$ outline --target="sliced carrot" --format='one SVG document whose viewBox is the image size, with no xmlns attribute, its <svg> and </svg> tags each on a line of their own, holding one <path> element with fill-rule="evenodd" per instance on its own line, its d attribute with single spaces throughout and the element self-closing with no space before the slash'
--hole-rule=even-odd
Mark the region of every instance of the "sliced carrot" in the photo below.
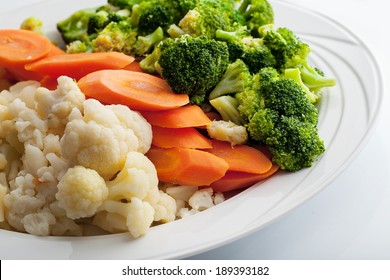
<svg viewBox="0 0 390 280">
<path fill-rule="evenodd" d="M 2 29 L 0 32 L 0 66 L 7 67 L 14 67 L 23 65 L 37 60 L 43 57 L 48 54 L 51 49 L 52 44 L 50 40 L 43 36 L 35 32 L 26 30 L 14 29 Z"/>
<path fill-rule="evenodd" d="M 248 173 L 244 172 L 232 171 L 227 171 L 225 175 L 220 179 L 212 183 L 210 186 L 214 191 L 219 192 L 226 192 L 246 188 L 251 186 L 258 182 L 267 178 L 274 174 L 280 167 L 277 165 L 273 164 L 270 170 L 265 173 L 261 174 Z"/>
<path fill-rule="evenodd" d="M 272 168 L 272 163 L 270 159 L 259 150 L 249 146 L 245 145 L 237 145 L 233 146 L 228 142 L 213 140 L 212 143 L 213 147 L 207 151 L 226 160 L 229 165 L 229 171 L 237 171 L 250 173 L 261 174 L 268 172 Z"/>
<path fill-rule="evenodd" d="M 56 55 L 65 54 L 65 51 L 57 46 L 53 44 L 52 44 L 51 48 L 49 52 L 46 56 L 51 56 Z"/>
<path fill-rule="evenodd" d="M 25 68 L 28 70 L 55 77 L 63 75 L 71 77 L 77 80 L 88 74 L 99 70 L 108 69 L 121 69 L 134 61 L 134 57 L 118 52 L 102 52 L 92 53 L 87 52 L 83 53 L 62 54 L 45 57 L 36 61 L 26 65 Z"/>
<path fill-rule="evenodd" d="M 7 70 L 12 76 L 16 81 L 22 81 L 31 80 L 40 81 L 44 76 L 42 74 L 26 70 L 24 67 L 24 65 L 18 65 L 6 68 Z"/>
<path fill-rule="evenodd" d="M 146 155 L 153 163 L 156 168 L 159 180 L 168 183 L 193 186 L 202 186 L 211 184 L 224 176 L 228 168 L 227 162 L 223 159 L 205 151 L 185 148 L 171 148 L 167 149 L 153 146 Z"/>
<path fill-rule="evenodd" d="M 186 128 L 165 128 L 156 126 L 152 126 L 153 135 L 152 142 L 155 146 L 163 148 L 169 148 L 178 147 L 185 148 L 204 149 L 208 149 L 212 148 L 211 140 L 202 135 L 199 131 L 194 128 L 190 127 Z"/>
<path fill-rule="evenodd" d="M 57 89 L 58 83 L 57 78 L 56 78 L 49 76 L 45 76 L 39 81 L 41 86 L 46 88 L 50 90 L 54 90 Z"/>
<path fill-rule="evenodd" d="M 187 105 L 175 109 L 165 110 L 164 111 L 152 112 L 143 111 L 141 113 L 149 123 L 153 125 L 162 127 L 171 128 L 199 127 L 204 127 L 211 123 L 211 121 L 199 106 L 195 105 Z"/>
<path fill-rule="evenodd" d="M 177 94 L 172 91 L 166 81 L 162 79 L 146 73 L 136 72 L 124 70 L 101 70 L 89 74 L 79 80 L 78 85 L 81 90 L 87 97 L 94 98 L 106 104 L 121 104 L 126 105 L 135 110 L 147 110 L 151 111 L 158 110 L 165 110 L 182 106 L 189 103 L 189 99 L 187 94 Z"/>
<path fill-rule="evenodd" d="M 133 61 L 133 62 L 124 67 L 123 69 L 126 70 L 138 72 L 143 72 L 143 71 L 140 66 L 140 62 L 138 61 Z"/>
</svg>

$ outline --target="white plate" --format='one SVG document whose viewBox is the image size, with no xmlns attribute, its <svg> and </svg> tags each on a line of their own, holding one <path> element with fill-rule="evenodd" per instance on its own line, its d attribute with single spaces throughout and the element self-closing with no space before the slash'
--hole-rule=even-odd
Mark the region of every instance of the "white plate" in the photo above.
<svg viewBox="0 0 390 280">
<path fill-rule="evenodd" d="M 147 235 L 136 240 L 130 239 L 129 234 L 117 234 L 105 236 L 81 237 L 38 237 L 25 234 L 0 230 L 0 259 L 175 259 L 187 257 L 225 244 L 260 229 L 307 200 L 320 191 L 345 169 L 360 151 L 371 134 L 377 121 L 383 97 L 382 81 L 377 64 L 371 53 L 357 37 L 341 25 L 326 17 L 291 4 L 280 2 L 271 2 L 274 8 L 277 26 L 284 26 L 290 28 L 312 47 L 312 61 L 329 76 L 336 77 L 338 85 L 326 91 L 319 105 L 320 112 L 319 131 L 325 142 L 327 150 L 323 157 L 311 168 L 295 173 L 282 173 L 246 190 L 225 202 L 209 210 L 182 220 L 152 228 Z M 74 2 L 66 0 L 43 2 L 17 12 L 1 15 L 0 28 L 15 28 L 28 16 L 38 16 L 45 22 L 44 30 L 52 39 L 60 38 L 55 30 L 55 23 L 75 11 Z M 76 9 L 92 7 L 107 1 L 85 0 L 78 2 Z"/>
</svg>

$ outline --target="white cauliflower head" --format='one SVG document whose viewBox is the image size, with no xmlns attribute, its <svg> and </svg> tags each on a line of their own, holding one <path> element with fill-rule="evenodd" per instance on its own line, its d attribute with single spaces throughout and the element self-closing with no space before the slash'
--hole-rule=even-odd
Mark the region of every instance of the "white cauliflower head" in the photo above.
<svg viewBox="0 0 390 280">
<path fill-rule="evenodd" d="M 56 195 L 59 207 L 63 208 L 66 212 L 66 214 L 69 218 L 74 219 L 93 216 L 106 198 L 108 197 L 108 189 L 103 179 L 95 170 L 86 168 L 82 166 L 76 166 L 69 169 L 61 179 L 58 184 L 58 191 Z"/>
<path fill-rule="evenodd" d="M 136 151 L 139 149 L 141 140 L 138 138 L 133 129 L 120 120 L 113 111 L 111 106 L 105 106 L 93 99 L 89 99 L 84 102 L 84 115 L 78 114 L 73 114 L 74 118 L 67 124 L 63 138 L 61 140 L 61 145 L 62 155 L 74 165 L 81 165 L 96 170 L 104 179 L 109 180 L 122 168 L 125 162 L 127 153 L 131 151 Z M 150 125 L 144 119 L 140 125 L 145 130 L 150 132 L 150 140 L 141 139 L 143 141 L 151 141 L 152 134 Z M 131 111 L 128 107 L 126 111 Z"/>
<path fill-rule="evenodd" d="M 107 182 L 109 193 L 108 199 L 103 203 L 94 219 L 94 224 L 110 232 L 124 231 L 126 229 L 135 237 L 141 236 L 147 232 L 153 221 L 168 222 L 175 220 L 176 208 L 176 203 L 174 199 L 167 194 L 159 190 L 157 172 L 153 164 L 146 156 L 139 152 L 133 151 L 128 153 L 125 165 L 114 180 Z"/>
<path fill-rule="evenodd" d="M 38 88 L 34 98 L 37 103 L 36 110 L 41 117 L 48 120 L 48 126 L 51 132 L 54 132 L 58 134 L 62 134 L 71 112 L 75 108 L 82 110 L 85 99 L 85 95 L 80 90 L 74 80 L 66 76 L 62 76 L 57 79 L 58 85 L 56 90 L 49 90 L 42 87 Z"/>
</svg>

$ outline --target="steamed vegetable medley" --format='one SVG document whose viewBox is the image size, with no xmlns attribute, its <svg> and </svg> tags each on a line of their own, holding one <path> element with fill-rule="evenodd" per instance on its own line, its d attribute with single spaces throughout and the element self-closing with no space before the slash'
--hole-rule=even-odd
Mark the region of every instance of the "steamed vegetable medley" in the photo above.
<svg viewBox="0 0 390 280">
<path fill-rule="evenodd" d="M 42 31 L 43 21 L 33 17 L 23 22 L 20 29 L 0 30 L 0 75 L 1 79 L 0 110 L 0 228 L 40 235 L 84 235 L 98 232 L 106 233 L 129 232 L 134 238 L 144 235 L 151 226 L 176 220 L 199 212 L 223 202 L 230 193 L 247 187 L 276 173 L 279 169 L 290 172 L 308 168 L 325 152 L 325 145 L 318 132 L 318 110 L 316 106 L 324 88 L 335 85 L 335 81 L 309 62 L 310 47 L 288 28 L 275 26 L 272 6 L 265 0 L 183 0 L 167 1 L 109 0 L 106 5 L 78 11 L 56 23 L 65 44 L 63 50 L 46 38 Z"/>
</svg>

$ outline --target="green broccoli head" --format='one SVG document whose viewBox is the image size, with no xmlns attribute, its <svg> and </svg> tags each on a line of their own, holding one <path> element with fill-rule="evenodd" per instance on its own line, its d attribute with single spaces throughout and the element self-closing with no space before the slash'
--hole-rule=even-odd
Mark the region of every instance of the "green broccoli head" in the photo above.
<svg viewBox="0 0 390 280">
<path fill-rule="evenodd" d="M 121 21 L 119 22 L 110 22 L 102 31 L 98 33 L 97 37 L 92 41 L 92 45 L 93 51 L 98 52 L 116 51 L 121 52 L 128 54 L 133 54 L 133 46 L 137 39 L 137 32 L 132 28 L 131 24 L 127 21 Z"/>
<path fill-rule="evenodd" d="M 131 22 L 133 26 L 138 28 L 138 33 L 143 36 L 149 34 L 155 30 L 160 26 L 165 32 L 171 24 L 176 24 L 182 16 L 178 5 L 176 1 L 160 0 L 151 0 L 147 1 L 133 1 L 131 8 Z"/>
<path fill-rule="evenodd" d="M 211 38 L 215 38 L 215 34 L 218 29 L 231 31 L 234 30 L 240 26 L 235 12 L 234 5 L 229 5 L 228 1 L 221 1 L 204 0 L 202 1 L 196 1 L 194 8 L 190 9 L 177 25 L 183 29 L 184 33 L 188 34 L 194 37 L 205 35 Z"/>
<path fill-rule="evenodd" d="M 281 78 L 261 85 L 261 97 L 265 108 L 269 108 L 278 112 L 282 116 L 291 116 L 313 124 L 316 125 L 318 121 L 318 109 L 312 104 L 299 84 L 295 80 L 287 78 Z"/>
<path fill-rule="evenodd" d="M 336 83 L 335 79 L 331 78 L 325 77 L 322 71 L 318 71 L 316 68 L 311 66 L 308 59 L 311 50 L 308 44 L 302 42 L 290 29 L 284 28 L 275 29 L 271 28 L 264 31 L 263 38 L 264 45 L 270 49 L 276 60 L 276 68 L 282 72 L 286 69 L 291 68 L 298 68 L 300 71 L 301 79 L 305 85 L 312 92 L 313 96 L 324 87 L 334 86 Z M 317 98 L 313 98 L 313 103 L 319 99 Z"/>
<path fill-rule="evenodd" d="M 276 29 L 268 29 L 263 36 L 264 45 L 268 47 L 274 55 L 277 61 L 277 65 L 278 69 L 293 68 L 297 66 L 300 62 L 306 61 L 310 52 L 310 48 L 307 44 L 302 42 L 292 31 L 286 28 L 278 28 Z"/>
<path fill-rule="evenodd" d="M 272 161 L 280 166 L 282 170 L 293 171 L 297 171 L 303 168 L 312 166 L 312 164 L 325 150 L 324 142 L 319 136 L 317 127 L 309 122 L 302 122 L 299 118 L 293 117 L 281 116 L 275 111 L 271 109 L 261 109 L 253 116 L 248 125 L 248 131 L 252 138 L 262 142 L 269 148 L 273 156 Z"/>
<path fill-rule="evenodd" d="M 252 84 L 252 77 L 246 64 L 242 60 L 238 59 L 234 62 L 229 64 L 224 74 L 219 82 L 209 95 L 210 100 L 226 94 L 233 94 L 239 92 L 245 91 L 245 90 L 250 88 Z"/>
<path fill-rule="evenodd" d="M 216 30 L 216 38 L 219 40 L 226 41 L 228 46 L 230 59 L 231 61 L 235 61 L 236 59 L 240 59 L 248 66 L 249 70 L 252 74 L 257 73 L 260 69 L 268 67 L 276 67 L 276 61 L 274 56 L 269 48 L 263 45 L 263 41 L 261 39 L 253 37 L 249 34 L 249 30 L 245 27 L 240 27 L 234 31 Z"/>
<path fill-rule="evenodd" d="M 282 116 L 275 130 L 274 135 L 267 140 L 270 150 L 273 155 L 273 161 L 279 165 L 283 169 L 291 171 L 297 171 L 303 168 L 312 166 L 312 164 L 325 150 L 324 142 L 319 136 L 317 127 L 307 122 L 302 122 L 296 118 L 292 117 L 286 117 Z"/>
<path fill-rule="evenodd" d="M 226 70 L 229 62 L 229 57 L 226 43 L 214 40 L 204 36 L 194 38 L 188 35 L 184 35 L 175 39 L 168 38 L 160 45 L 161 51 L 160 57 L 158 61 L 162 76 L 168 83 L 174 92 L 179 93 L 188 93 L 193 104 L 201 104 L 205 99 L 210 90 L 215 87 L 222 77 Z"/>
<path fill-rule="evenodd" d="M 80 10 L 74 13 L 67 18 L 57 23 L 57 29 L 61 35 L 65 43 L 68 44 L 73 41 L 78 40 L 82 42 L 89 43 L 90 41 L 88 30 L 88 24 L 90 17 L 96 13 L 96 8 L 91 8 L 87 9 Z"/>
<path fill-rule="evenodd" d="M 268 147 L 273 154 L 273 161 L 283 169 L 291 171 L 296 171 L 305 167 L 309 167 L 316 158 L 324 152 L 324 145 L 318 134 L 317 128 L 318 116 L 318 110 L 309 99 L 299 83 L 293 79 L 280 76 L 276 70 L 272 68 L 264 68 L 256 76 L 255 88 L 259 96 L 260 101 L 256 99 L 257 107 L 253 108 L 244 95 L 236 97 L 241 107 L 249 111 L 247 128 L 251 138 L 264 144 Z"/>
<path fill-rule="evenodd" d="M 251 30 L 253 36 L 258 37 L 259 33 L 258 30 L 261 26 L 274 23 L 274 12 L 272 7 L 270 3 L 266 0 L 244 0 L 239 7 L 238 10 L 244 17 L 246 26 Z"/>
</svg>

